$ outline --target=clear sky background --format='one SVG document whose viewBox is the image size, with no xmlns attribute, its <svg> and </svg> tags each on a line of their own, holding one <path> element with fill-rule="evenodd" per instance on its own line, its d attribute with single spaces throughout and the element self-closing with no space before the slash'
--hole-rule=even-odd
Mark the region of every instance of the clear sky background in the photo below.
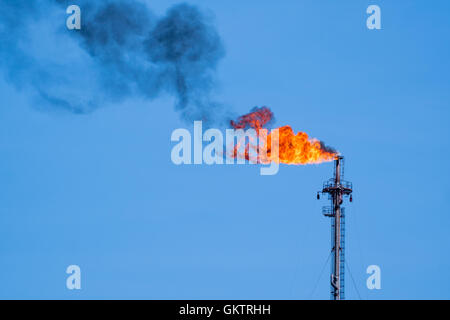
<svg viewBox="0 0 450 320">
<path fill-rule="evenodd" d="M 19 90 L 3 77 L 0 83 L 0 298 L 77 299 L 105 298 L 174 299 L 329 299 L 329 264 L 320 275 L 330 250 L 330 219 L 321 215 L 321 207 L 329 202 L 314 197 L 334 171 L 331 163 L 307 166 L 281 166 L 277 176 L 260 176 L 258 166 L 175 166 L 170 159 L 172 130 L 186 126 L 173 108 L 173 98 L 166 96 L 151 102 L 136 98 L 109 104 L 91 114 L 79 115 L 41 110 L 27 90 Z M 345 178 L 354 184 L 354 202 L 346 205 L 346 258 L 357 289 L 346 269 L 346 298 L 351 299 L 450 299 L 449 137 L 450 69 L 450 1 L 252 1 L 243 1 L 189 1 L 214 14 L 215 23 L 225 45 L 226 55 L 219 65 L 217 96 L 239 114 L 247 112 L 254 106 L 268 105 L 275 113 L 277 127 L 288 124 L 337 148 L 346 157 Z M 73 263 L 82 267 L 82 290 L 66 290 L 66 268 Z M 378 4 L 382 11 L 382 31 L 366 29 L 367 5 Z M 366 289 L 366 267 L 373 264 L 381 266 L 381 290 Z M 45 32 L 39 33 L 42 47 L 70 48 L 70 43 L 51 41 Z M 162 15 L 175 1 L 146 1 L 155 12 Z M 53 23 L 65 25 L 64 11 L 61 20 Z"/>
</svg>

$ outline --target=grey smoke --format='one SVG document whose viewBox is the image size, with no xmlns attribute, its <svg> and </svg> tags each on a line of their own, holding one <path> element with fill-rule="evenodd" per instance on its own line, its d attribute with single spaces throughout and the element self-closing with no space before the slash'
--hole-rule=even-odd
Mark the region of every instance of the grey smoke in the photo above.
<svg viewBox="0 0 450 320">
<path fill-rule="evenodd" d="M 212 99 L 217 64 L 224 55 L 224 47 L 210 17 L 196 7 L 185 3 L 173 6 L 161 17 L 156 16 L 144 3 L 136 0 L 75 1 L 47 0 L 38 2 L 22 0 L 1 0 L 0 5 L 0 67 L 8 79 L 18 87 L 35 92 L 41 103 L 51 108 L 77 113 L 86 113 L 96 109 L 106 102 L 115 101 L 131 96 L 141 96 L 147 99 L 153 99 L 167 93 L 176 97 L 176 108 L 185 120 L 200 119 L 214 121 L 222 111 L 221 105 Z M 65 30 L 66 15 L 65 8 L 71 4 L 78 4 L 82 11 L 82 27 L 80 31 Z"/>
<path fill-rule="evenodd" d="M 326 143 L 322 141 L 318 141 L 320 142 L 321 149 L 324 151 L 331 153 L 338 153 L 338 151 L 334 148 L 325 144 Z"/>
</svg>

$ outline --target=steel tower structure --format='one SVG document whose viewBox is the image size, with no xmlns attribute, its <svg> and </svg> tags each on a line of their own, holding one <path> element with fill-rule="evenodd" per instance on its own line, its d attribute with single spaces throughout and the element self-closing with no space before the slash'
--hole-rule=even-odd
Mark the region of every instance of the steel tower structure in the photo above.
<svg viewBox="0 0 450 320">
<path fill-rule="evenodd" d="M 345 283 L 344 279 L 345 269 L 345 208 L 341 206 L 343 202 L 344 196 L 350 197 L 350 202 L 352 202 L 352 191 L 353 193 L 352 183 L 343 180 L 344 172 L 344 159 L 342 156 L 338 156 L 335 160 L 334 173 L 334 177 L 324 182 L 322 191 L 318 191 L 317 198 L 320 199 L 320 193 L 328 195 L 329 200 L 331 200 L 331 206 L 325 206 L 322 210 L 322 214 L 332 219 L 331 227 L 332 235 L 331 240 L 332 244 L 331 255 L 332 253 L 331 270 L 331 300 L 340 300 L 345 299 L 345 294 L 344 287 Z"/>
</svg>

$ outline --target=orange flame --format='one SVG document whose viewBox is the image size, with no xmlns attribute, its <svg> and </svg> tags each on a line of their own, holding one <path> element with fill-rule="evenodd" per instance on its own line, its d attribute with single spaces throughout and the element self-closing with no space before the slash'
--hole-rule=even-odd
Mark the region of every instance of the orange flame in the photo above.
<svg viewBox="0 0 450 320">
<path fill-rule="evenodd" d="M 272 144 L 272 133 L 267 135 L 267 140 L 262 142 L 262 145 L 256 146 L 253 141 L 249 141 L 245 147 L 245 154 L 241 155 L 238 152 L 241 142 L 238 141 L 238 145 L 234 147 L 234 152 L 231 156 L 235 158 L 243 157 L 249 161 L 249 149 L 258 150 L 261 148 L 267 149 L 267 154 L 262 156 L 260 155 L 258 159 L 260 163 L 268 163 L 273 162 L 297 165 L 312 164 L 316 164 L 335 160 L 339 153 L 333 149 L 324 145 L 322 142 L 314 138 L 309 138 L 305 132 L 298 132 L 296 135 L 290 126 L 287 125 L 282 127 L 278 128 L 279 142 L 279 146 L 278 157 L 271 152 Z M 239 129 L 254 128 L 259 136 L 260 130 L 273 119 L 273 114 L 267 106 L 261 108 L 254 108 L 253 111 L 245 115 L 241 116 L 235 121 L 229 122 L 234 129 Z"/>
</svg>

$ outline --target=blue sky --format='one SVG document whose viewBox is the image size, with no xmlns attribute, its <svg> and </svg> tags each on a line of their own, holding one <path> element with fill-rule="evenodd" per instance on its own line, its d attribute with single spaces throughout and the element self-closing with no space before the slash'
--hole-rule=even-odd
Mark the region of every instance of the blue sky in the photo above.
<svg viewBox="0 0 450 320">
<path fill-rule="evenodd" d="M 332 163 L 307 166 L 281 166 L 277 176 L 260 176 L 258 166 L 175 166 L 170 159 L 172 130 L 186 126 L 173 108 L 173 98 L 167 95 L 150 102 L 137 97 L 106 105 L 91 114 L 78 115 L 41 109 L 27 87 L 20 90 L 3 76 L 0 82 L 0 114 L 0 298 L 77 299 L 109 298 L 168 299 L 329 299 L 329 265 L 313 291 L 330 249 L 330 220 L 320 214 L 325 201 L 316 201 L 315 194 L 333 173 Z M 450 299 L 449 212 L 449 146 L 450 57 L 449 1 L 282 1 L 249 1 L 241 2 L 219 1 L 189 1 L 214 15 L 216 27 L 225 45 L 226 55 L 218 66 L 216 96 L 237 113 L 245 113 L 254 106 L 268 105 L 275 112 L 277 126 L 288 124 L 337 148 L 346 158 L 345 177 L 354 184 L 354 202 L 346 205 L 346 258 L 360 295 L 365 299 Z M 66 290 L 66 268 L 73 263 L 82 267 L 82 290 Z M 382 30 L 367 30 L 365 10 L 369 4 L 379 4 L 382 14 Z M 372 264 L 380 265 L 382 290 L 367 290 L 365 269 Z M 52 45 L 62 52 L 73 47 L 73 42 L 55 42 L 44 32 L 39 34 L 43 52 Z M 147 2 L 157 14 L 163 14 L 176 0 Z M 355 300 L 359 297 L 347 271 L 346 278 L 346 298 Z M 78 71 L 89 73 L 88 65 Z"/>
</svg>

